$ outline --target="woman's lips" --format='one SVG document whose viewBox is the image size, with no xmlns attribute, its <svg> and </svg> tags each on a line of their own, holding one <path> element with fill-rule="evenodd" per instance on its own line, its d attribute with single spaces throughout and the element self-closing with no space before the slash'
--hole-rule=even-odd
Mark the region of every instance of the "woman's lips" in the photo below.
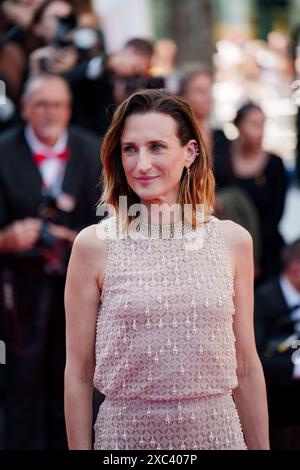
<svg viewBox="0 0 300 470">
<path fill-rule="evenodd" d="M 145 176 L 141 177 L 137 177 L 136 179 L 141 182 L 146 182 L 151 181 L 157 178 L 157 176 Z"/>
</svg>

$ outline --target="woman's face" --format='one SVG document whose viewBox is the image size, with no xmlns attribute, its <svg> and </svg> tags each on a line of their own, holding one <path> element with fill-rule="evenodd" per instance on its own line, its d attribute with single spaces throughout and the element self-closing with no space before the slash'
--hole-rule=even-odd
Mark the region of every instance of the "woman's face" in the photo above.
<svg viewBox="0 0 300 470">
<path fill-rule="evenodd" d="M 181 176 L 185 165 L 190 165 L 193 161 L 195 157 L 196 141 L 191 139 L 185 146 L 182 146 L 177 135 L 177 122 L 169 115 L 157 112 L 150 112 L 145 114 L 135 114 L 128 117 L 125 122 L 125 126 L 121 137 L 122 163 L 128 184 L 133 191 L 138 195 L 141 201 L 151 201 L 157 203 L 164 202 L 172 204 L 177 202 Z"/>
<path fill-rule="evenodd" d="M 257 148 L 262 146 L 263 139 L 265 118 L 263 114 L 260 110 L 256 109 L 251 109 L 242 120 L 238 126 L 240 138 L 244 144 L 248 146 Z"/>
<path fill-rule="evenodd" d="M 212 79 L 208 75 L 204 74 L 199 74 L 192 78 L 187 87 L 185 92 L 184 97 L 190 104 L 196 116 L 200 119 L 206 119 L 210 116 L 212 104 Z"/>
</svg>

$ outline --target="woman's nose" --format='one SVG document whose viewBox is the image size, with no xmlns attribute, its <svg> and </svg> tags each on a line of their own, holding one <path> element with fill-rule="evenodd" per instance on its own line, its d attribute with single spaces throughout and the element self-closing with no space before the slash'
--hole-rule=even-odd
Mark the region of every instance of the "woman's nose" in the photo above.
<svg viewBox="0 0 300 470">
<path fill-rule="evenodd" d="M 150 169 L 152 165 L 151 158 L 147 152 L 146 150 L 142 150 L 139 152 L 137 166 L 138 170 L 145 172 L 149 170 Z"/>
</svg>

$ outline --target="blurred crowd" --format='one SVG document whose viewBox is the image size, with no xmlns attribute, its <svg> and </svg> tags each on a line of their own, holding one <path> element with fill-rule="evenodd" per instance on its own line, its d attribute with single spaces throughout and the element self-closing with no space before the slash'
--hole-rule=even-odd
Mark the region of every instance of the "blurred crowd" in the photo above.
<svg viewBox="0 0 300 470">
<path fill-rule="evenodd" d="M 97 222 L 96 209 L 101 192 L 99 152 L 101 141 L 117 105 L 137 89 L 162 87 L 180 95 L 190 103 L 210 153 L 216 179 L 216 216 L 232 220 L 244 226 L 253 236 L 255 277 L 255 327 L 258 349 L 264 368 L 268 391 L 272 448 L 300 448 L 300 407 L 298 397 L 300 390 L 300 358 L 291 359 L 295 342 L 300 339 L 300 240 L 287 244 L 278 229 L 290 185 L 300 186 L 300 166 L 297 157 L 297 107 L 291 98 L 293 80 L 297 77 L 297 63 L 291 41 L 279 32 L 270 32 L 267 42 L 247 40 L 239 34 L 216 42 L 213 72 L 200 63 L 176 65 L 177 46 L 170 38 L 154 42 L 145 38 L 132 38 L 117 52 L 108 55 L 99 19 L 93 12 L 91 2 L 79 0 L 6 0 L 0 4 L 0 78 L 6 87 L 5 100 L 0 101 L 0 337 L 7 345 L 6 368 L 1 366 L 0 387 L 0 448 L 23 449 L 66 448 L 63 402 L 63 377 L 65 361 L 64 286 L 68 259 L 74 238 L 83 227 Z M 103 396 L 94 396 L 98 404 Z M 290 166 L 297 159 L 298 165 Z"/>
</svg>

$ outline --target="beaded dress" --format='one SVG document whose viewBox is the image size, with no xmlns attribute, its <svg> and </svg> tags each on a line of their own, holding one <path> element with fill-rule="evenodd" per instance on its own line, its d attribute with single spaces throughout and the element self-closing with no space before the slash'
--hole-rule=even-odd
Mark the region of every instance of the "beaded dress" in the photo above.
<svg viewBox="0 0 300 470">
<path fill-rule="evenodd" d="M 232 396 L 232 390 L 237 386 L 235 340 L 232 325 L 234 310 L 233 297 L 233 281 L 224 239 L 222 222 L 211 215 L 199 234 L 196 230 L 182 231 L 182 237 L 159 237 L 155 239 L 144 237 L 117 239 L 109 238 L 115 228 L 115 221 L 113 217 L 102 222 L 107 234 L 108 254 L 106 270 L 97 320 L 96 347 L 96 364 L 93 385 L 107 397 L 100 407 L 94 428 L 95 436 L 94 449 L 116 450 L 135 449 L 159 450 L 246 449 L 238 414 Z"/>
</svg>

